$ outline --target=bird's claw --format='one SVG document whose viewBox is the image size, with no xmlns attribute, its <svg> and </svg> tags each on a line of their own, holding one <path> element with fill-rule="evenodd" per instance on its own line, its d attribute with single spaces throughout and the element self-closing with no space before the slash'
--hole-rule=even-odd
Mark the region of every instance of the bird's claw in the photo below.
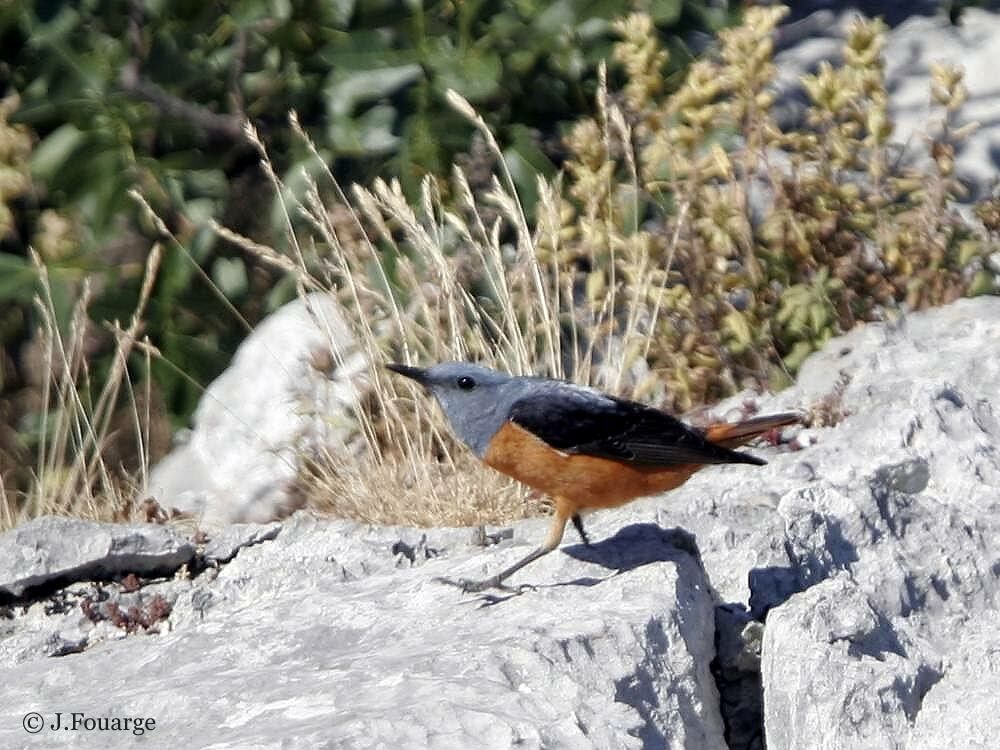
<svg viewBox="0 0 1000 750">
<path fill-rule="evenodd" d="M 514 587 L 506 585 L 495 577 L 477 581 L 468 579 L 453 579 L 445 577 L 434 577 L 434 581 L 459 588 L 465 593 L 481 593 L 491 589 L 495 589 L 510 593 L 520 594 L 527 590 L 535 590 L 535 587 L 528 584 L 524 584 Z"/>
</svg>

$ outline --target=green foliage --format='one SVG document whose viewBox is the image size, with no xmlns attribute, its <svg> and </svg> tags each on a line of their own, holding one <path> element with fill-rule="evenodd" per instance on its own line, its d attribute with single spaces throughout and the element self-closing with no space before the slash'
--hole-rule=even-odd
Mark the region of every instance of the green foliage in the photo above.
<svg viewBox="0 0 1000 750">
<path fill-rule="evenodd" d="M 114 217 L 134 209 L 125 198 L 128 187 L 158 185 L 166 202 L 153 207 L 186 212 L 192 200 L 227 201 L 226 184 L 247 146 L 240 124 L 246 118 L 260 127 L 281 172 L 297 162 L 281 123 L 292 110 L 343 179 L 367 181 L 377 174 L 396 174 L 412 188 L 423 174 L 442 174 L 456 153 L 466 149 L 471 130 L 444 102 L 444 91 L 454 89 L 481 110 L 506 143 L 507 129 L 525 125 L 551 135 L 555 125 L 589 105 L 595 89 L 594 68 L 611 52 L 611 21 L 628 8 L 624 2 L 560 1 L 392 3 L 378 0 L 344 3 L 242 1 L 219 6 L 202 3 L 130 3 L 125 0 L 91 0 L 81 3 L 8 3 L 0 16 L 0 34 L 8 51 L 12 87 L 25 97 L 18 117 L 42 137 L 33 156 L 34 177 L 46 185 L 55 204 L 85 206 L 84 222 L 99 240 L 115 230 Z M 660 31 L 708 28 L 728 19 L 698 10 L 700 4 L 661 0 L 651 4 Z M 188 179 L 191 172 L 208 175 L 208 181 Z"/>
<path fill-rule="evenodd" d="M 29 3 L 0 4 L 5 96 L 0 112 L 0 473 L 30 464 L 27 448 L 55 445 L 33 483 L 35 497 L 87 498 L 119 493 L 116 469 L 128 462 L 108 451 L 127 390 L 133 427 L 144 410 L 132 389 L 142 381 L 146 399 L 182 420 L 251 324 L 306 285 L 334 288 L 371 353 L 399 348 L 426 360 L 466 355 L 516 370 L 563 374 L 683 410 L 749 385 L 782 383 L 819 344 L 858 321 L 878 319 L 902 304 L 915 309 L 997 289 L 984 258 L 998 247 L 1000 216 L 995 199 L 975 207 L 981 224 L 968 224 L 955 211 L 954 151 L 968 131 L 952 123 L 965 95 L 959 69 L 936 67 L 931 94 L 941 117 L 931 124 L 931 164 L 922 173 L 899 173 L 887 151 L 892 129 L 880 56 L 884 27 L 861 21 L 850 31 L 842 67 L 825 66 L 802 82 L 811 105 L 806 127 L 782 133 L 771 118 L 773 69 L 771 35 L 782 9 L 748 7 L 741 26 L 720 32 L 717 48 L 696 63 L 671 31 L 720 29 L 733 19 L 728 4 L 685 0 L 541 0 L 433 2 L 245 0 L 219 5 L 111 0 Z M 374 453 L 395 448 L 378 431 L 409 424 L 393 392 L 361 422 Z M 423 457 L 440 455 L 449 440 L 437 426 L 414 433 Z M 396 175 L 353 193 L 354 207 L 336 184 Z M 72 357 L 54 358 L 49 346 L 69 340 Z M 312 177 L 330 176 L 334 190 L 321 194 Z M 157 454 L 152 439 L 138 450 L 145 464 Z"/>
</svg>

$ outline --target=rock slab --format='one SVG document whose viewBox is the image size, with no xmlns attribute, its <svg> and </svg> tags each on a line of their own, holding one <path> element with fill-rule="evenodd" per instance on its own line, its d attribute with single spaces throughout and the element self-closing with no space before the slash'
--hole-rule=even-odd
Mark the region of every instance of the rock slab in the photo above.
<svg viewBox="0 0 1000 750">
<path fill-rule="evenodd" d="M 154 524 L 107 524 L 69 518 L 39 517 L 0 536 L 0 597 L 19 598 L 32 589 L 77 581 L 106 580 L 132 573 L 145 576 L 167 573 L 172 574 L 195 556 L 194 544 L 168 527 Z"/>
<path fill-rule="evenodd" d="M 485 558 L 467 549 L 450 558 L 425 557 L 413 565 L 392 555 L 391 530 L 364 530 L 349 524 L 320 522 L 298 514 L 275 540 L 244 549 L 210 581 L 197 579 L 191 591 L 177 598 L 170 633 L 115 641 L 68 657 L 18 665 L 6 670 L 0 744 L 11 747 L 25 743 L 19 717 L 35 710 L 51 724 L 57 711 L 77 711 L 89 716 L 154 717 L 157 725 L 148 740 L 156 746 L 230 748 L 390 747 L 465 748 L 551 747 L 724 749 L 716 689 L 708 667 L 713 653 L 713 595 L 696 558 L 669 534 L 648 524 L 624 529 L 614 541 L 586 551 L 587 560 L 555 554 L 537 564 L 530 579 L 538 588 L 520 595 L 499 593 L 496 598 L 470 598 L 433 580 L 434 575 L 479 575 Z M 525 552 L 531 541 L 522 538 L 492 550 L 487 564 L 502 564 Z M 58 747 L 93 747 L 95 732 L 59 731 Z M 102 747 L 134 747 L 136 739 L 131 733 L 107 731 L 98 736 Z M 454 534 L 427 541 L 432 545 L 456 545 Z M 45 728 L 39 746 L 53 741 L 52 730 Z M 101 690 L 80 690 L 99 679 Z"/>
<path fill-rule="evenodd" d="M 750 572 L 752 610 L 766 617 L 762 657 L 765 724 L 768 750 L 845 747 L 899 749 L 934 746 L 947 726 L 950 746 L 985 749 L 1000 746 L 997 693 L 987 688 L 996 684 L 996 632 L 981 623 L 996 623 L 1000 604 L 1000 335 L 1000 298 L 981 298 L 902 318 L 895 326 L 865 326 L 837 340 L 805 364 L 795 391 L 809 401 L 833 392 L 844 417 L 835 427 L 816 431 L 816 444 L 799 453 L 816 475 L 812 481 L 782 490 L 775 510 L 785 560 Z"/>
</svg>

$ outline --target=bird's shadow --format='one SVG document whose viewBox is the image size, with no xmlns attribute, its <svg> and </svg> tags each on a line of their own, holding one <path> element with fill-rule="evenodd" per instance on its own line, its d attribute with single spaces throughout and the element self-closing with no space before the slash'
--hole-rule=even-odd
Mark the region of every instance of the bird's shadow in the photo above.
<svg viewBox="0 0 1000 750">
<path fill-rule="evenodd" d="M 700 567 L 700 554 L 695 537 L 692 533 L 677 527 L 667 528 L 651 523 L 639 523 L 623 527 L 612 536 L 589 545 L 579 544 L 563 547 L 562 552 L 578 560 L 599 565 L 618 575 L 652 563 L 678 560 L 685 556 L 694 558 Z M 594 585 L 604 579 L 587 577 L 555 585 Z"/>
<path fill-rule="evenodd" d="M 685 557 L 694 559 L 699 568 L 703 568 L 695 537 L 692 533 L 680 528 L 664 528 L 652 523 L 639 523 L 623 527 L 612 536 L 588 545 L 582 543 L 561 547 L 560 552 L 580 561 L 595 564 L 612 571 L 611 575 L 603 577 L 588 576 L 550 584 L 526 585 L 499 593 L 484 593 L 478 598 L 482 606 L 493 606 L 533 590 L 566 586 L 593 587 L 610 578 L 651 563 L 680 560 Z"/>
</svg>

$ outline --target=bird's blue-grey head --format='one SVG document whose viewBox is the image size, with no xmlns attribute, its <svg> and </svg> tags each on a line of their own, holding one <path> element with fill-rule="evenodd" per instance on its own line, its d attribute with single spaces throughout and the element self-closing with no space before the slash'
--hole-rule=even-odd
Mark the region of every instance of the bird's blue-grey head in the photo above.
<svg viewBox="0 0 1000 750">
<path fill-rule="evenodd" d="M 530 379 L 508 375 L 471 363 L 447 362 L 426 369 L 397 364 L 387 364 L 388 369 L 412 379 L 423 386 L 435 396 L 457 436 L 481 458 L 484 456 L 491 440 L 507 419 L 512 405 L 530 386 Z"/>
</svg>

